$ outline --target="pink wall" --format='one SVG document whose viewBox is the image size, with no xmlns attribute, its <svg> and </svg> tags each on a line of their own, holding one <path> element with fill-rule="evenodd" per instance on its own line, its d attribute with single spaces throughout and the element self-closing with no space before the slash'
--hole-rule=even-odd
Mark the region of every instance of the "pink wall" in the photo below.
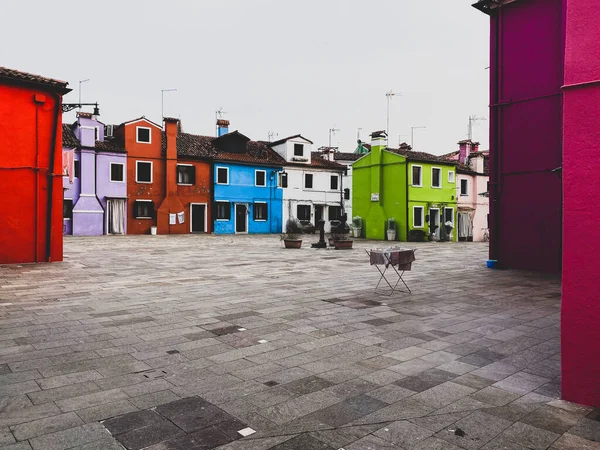
<svg viewBox="0 0 600 450">
<path fill-rule="evenodd" d="M 563 250 L 562 344 L 562 394 L 564 399 L 576 402 L 600 407 L 600 299 L 598 279 L 598 256 L 600 252 L 600 242 L 595 233 L 600 207 L 600 121 L 600 28 L 600 11 L 595 2 L 587 0 L 567 0 L 567 29 L 565 60 L 564 114 L 563 225 Z"/>
<path fill-rule="evenodd" d="M 491 43 L 490 180 L 490 224 L 491 232 L 490 259 L 498 259 L 500 267 L 531 269 L 559 274 L 561 261 L 561 176 L 551 170 L 562 166 L 562 106 L 561 87 L 563 83 L 563 25 L 562 0 L 529 0 L 510 3 L 494 11 L 491 16 Z"/>
</svg>

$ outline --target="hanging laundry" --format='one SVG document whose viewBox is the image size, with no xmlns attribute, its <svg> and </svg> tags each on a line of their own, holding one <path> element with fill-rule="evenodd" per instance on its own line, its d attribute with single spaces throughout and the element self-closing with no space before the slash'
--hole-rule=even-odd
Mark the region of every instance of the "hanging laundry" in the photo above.
<svg viewBox="0 0 600 450">
<path fill-rule="evenodd" d="M 179 223 L 182 224 L 184 223 L 185 213 L 186 212 L 180 212 L 177 214 Z"/>
<path fill-rule="evenodd" d="M 169 224 L 171 225 L 175 225 L 177 223 L 176 220 L 176 214 L 169 214 Z"/>
</svg>

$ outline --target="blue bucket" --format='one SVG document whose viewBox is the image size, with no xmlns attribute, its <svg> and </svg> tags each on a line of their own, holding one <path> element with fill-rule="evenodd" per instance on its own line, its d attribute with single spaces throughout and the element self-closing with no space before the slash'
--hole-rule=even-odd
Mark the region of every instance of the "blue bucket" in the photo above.
<svg viewBox="0 0 600 450">
<path fill-rule="evenodd" d="M 494 269 L 496 269 L 498 261 L 496 260 L 487 260 L 486 263 L 487 268 Z"/>
</svg>

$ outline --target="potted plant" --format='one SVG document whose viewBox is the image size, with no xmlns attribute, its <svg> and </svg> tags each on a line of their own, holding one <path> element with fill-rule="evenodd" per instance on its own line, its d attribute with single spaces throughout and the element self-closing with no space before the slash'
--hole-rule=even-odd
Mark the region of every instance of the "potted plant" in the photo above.
<svg viewBox="0 0 600 450">
<path fill-rule="evenodd" d="M 387 221 L 387 240 L 392 241 L 396 240 L 396 220 L 394 217 L 390 217 Z"/>
<path fill-rule="evenodd" d="M 356 237 L 361 237 L 362 227 L 362 218 L 358 215 L 352 218 L 352 225 L 353 237 L 358 238 Z"/>
<path fill-rule="evenodd" d="M 446 234 L 449 241 L 452 241 L 452 236 L 453 224 L 451 221 L 447 221 L 446 223 L 445 221 Z"/>
<path fill-rule="evenodd" d="M 302 232 L 302 227 L 298 220 L 294 219 L 288 219 L 286 223 L 286 232 L 280 236 L 283 241 L 286 248 L 300 249 L 302 244 L 302 239 L 299 238 Z"/>
<path fill-rule="evenodd" d="M 332 233 L 331 236 L 333 239 L 333 243 L 336 250 L 345 249 L 352 249 L 353 241 L 349 237 L 348 233 Z"/>
</svg>

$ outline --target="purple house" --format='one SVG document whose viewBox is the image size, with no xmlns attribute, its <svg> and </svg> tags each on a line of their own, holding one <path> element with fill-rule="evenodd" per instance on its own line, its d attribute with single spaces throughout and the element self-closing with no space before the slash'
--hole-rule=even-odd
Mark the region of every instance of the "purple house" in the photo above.
<svg viewBox="0 0 600 450">
<path fill-rule="evenodd" d="M 63 185 L 64 193 L 63 216 L 63 231 L 65 235 L 88 236 L 110 234 L 125 234 L 127 216 L 126 212 L 127 188 L 126 151 L 113 141 L 109 128 L 88 113 L 80 112 L 74 125 L 63 125 Z"/>
</svg>

